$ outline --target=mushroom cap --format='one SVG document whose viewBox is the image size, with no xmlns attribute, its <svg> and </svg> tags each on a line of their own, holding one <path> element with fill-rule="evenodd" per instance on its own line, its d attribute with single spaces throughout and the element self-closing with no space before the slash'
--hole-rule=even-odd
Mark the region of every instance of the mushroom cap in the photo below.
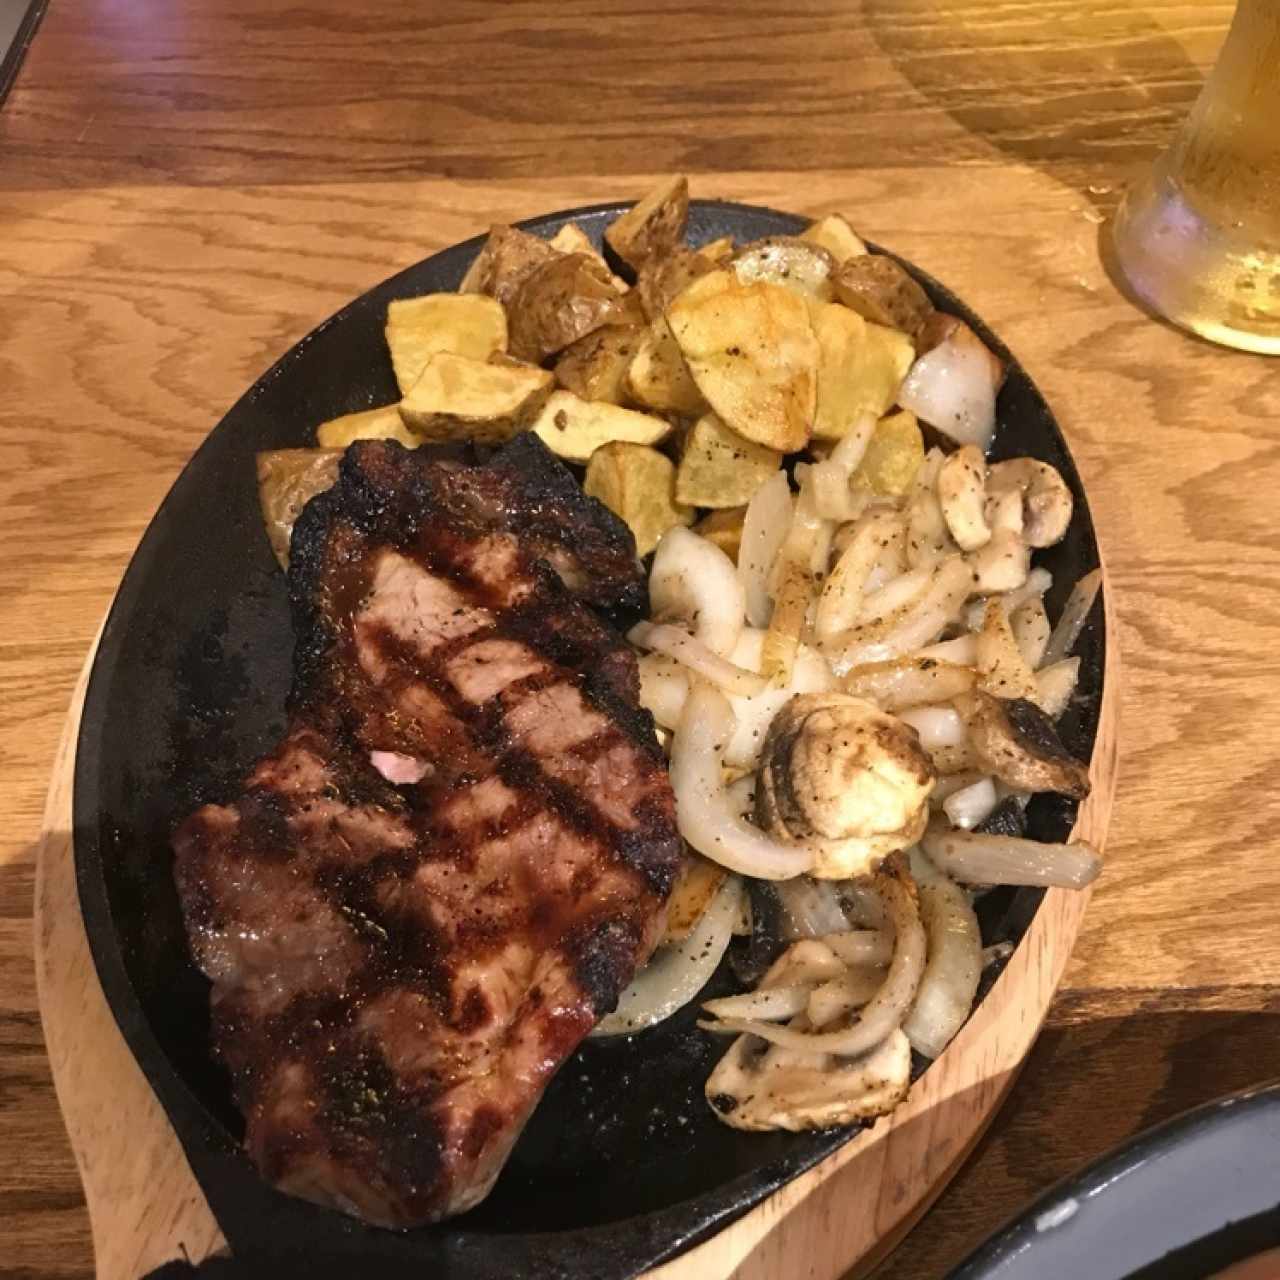
<svg viewBox="0 0 1280 1280">
<path fill-rule="evenodd" d="M 847 878 L 870 873 L 886 855 L 916 842 L 927 820 L 927 802 L 936 780 L 934 768 L 914 729 L 862 699 L 838 693 L 797 695 L 774 717 L 764 743 L 756 797 L 756 822 L 778 839 L 809 843 L 816 850 L 813 874 L 821 878 Z"/>
<path fill-rule="evenodd" d="M 801 1131 L 848 1124 L 888 1113 L 905 1097 L 910 1085 L 910 1045 L 902 1030 L 895 1030 L 880 1046 L 864 1056 L 851 1059 L 808 1053 L 767 1045 L 753 1036 L 740 1036 L 708 1078 L 705 1088 L 707 1099 L 722 1121 L 737 1129 Z"/>
<path fill-rule="evenodd" d="M 957 698 L 953 703 L 967 725 L 970 745 L 981 767 L 1014 789 L 1034 792 L 1051 791 L 1077 799 L 1084 799 L 1090 791 L 1088 768 L 1069 753 L 1059 739 L 1052 721 L 1035 704 L 1023 699 L 1003 699 L 981 690 L 974 690 Z"/>
<path fill-rule="evenodd" d="M 987 492 L 994 496 L 1020 491 L 1023 503 L 1023 539 L 1029 547 L 1042 548 L 1054 545 L 1064 537 L 1073 513 L 1073 497 L 1061 474 L 1051 465 L 1029 457 L 1020 457 L 991 465 L 987 475 Z"/>
</svg>

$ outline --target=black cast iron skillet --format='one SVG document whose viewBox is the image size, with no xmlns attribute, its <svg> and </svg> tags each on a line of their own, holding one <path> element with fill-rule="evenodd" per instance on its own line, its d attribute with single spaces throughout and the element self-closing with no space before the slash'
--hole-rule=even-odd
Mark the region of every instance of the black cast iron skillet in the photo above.
<svg viewBox="0 0 1280 1280">
<path fill-rule="evenodd" d="M 141 541 L 105 625 L 85 702 L 75 772 L 75 846 L 79 889 L 93 955 L 114 1014 L 174 1128 L 235 1255 L 346 1268 L 358 1257 L 366 1274 L 449 1280 L 555 1276 L 632 1277 L 706 1238 L 847 1141 L 852 1131 L 749 1136 L 721 1125 L 703 1101 L 703 1082 L 724 1044 L 696 1030 L 694 1007 L 631 1041 L 586 1044 L 556 1077 L 486 1203 L 446 1225 L 403 1233 L 375 1229 L 277 1193 L 261 1181 L 238 1150 L 242 1125 L 208 1045 L 208 985 L 190 961 L 170 872 L 169 836 L 177 822 L 201 802 L 221 800 L 281 732 L 292 645 L 283 581 L 261 528 L 254 479 L 255 451 L 312 444 L 314 425 L 335 415 L 393 401 L 397 394 L 382 332 L 389 300 L 456 286 L 482 242 L 477 238 L 428 258 L 375 288 L 326 321 L 265 373 L 216 427 L 177 480 Z M 961 315 L 1011 366 L 1000 400 L 995 457 L 1030 454 L 1056 465 L 1074 492 L 1077 510 L 1067 539 L 1041 558 L 1056 579 L 1047 604 L 1054 618 L 1074 580 L 1099 564 L 1093 528 L 1075 467 L 1046 402 L 1004 346 L 947 289 L 913 269 L 940 309 Z M 763 208 L 701 200 L 690 209 L 690 239 L 695 245 L 729 233 L 740 242 L 803 229 L 803 219 Z M 1097 726 L 1104 656 L 1101 599 L 1077 650 L 1084 657 L 1079 697 L 1062 724 L 1064 741 L 1083 759 L 1090 758 Z M 1040 901 L 1040 890 L 1006 890 L 987 895 L 982 908 L 985 941 L 1021 938 Z M 521 225 L 544 236 L 575 220 L 596 239 L 624 206 L 610 205 L 548 215 Z M 1067 836 L 1075 806 L 1039 796 L 1029 809 L 1030 835 L 1050 841 Z M 733 988 L 727 971 L 713 980 L 716 992 Z"/>
</svg>

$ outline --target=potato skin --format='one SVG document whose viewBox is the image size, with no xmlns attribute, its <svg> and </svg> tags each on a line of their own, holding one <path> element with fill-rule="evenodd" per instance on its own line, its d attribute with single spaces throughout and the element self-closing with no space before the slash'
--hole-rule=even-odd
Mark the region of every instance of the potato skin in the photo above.
<svg viewBox="0 0 1280 1280">
<path fill-rule="evenodd" d="M 636 325 L 607 325 L 596 330 L 566 347 L 553 366 L 557 384 L 585 400 L 621 404 L 626 401 L 626 376 L 630 365 L 641 344 L 645 329 Z"/>
<path fill-rule="evenodd" d="M 627 398 L 649 410 L 686 416 L 702 413 L 706 407 L 705 400 L 693 379 L 680 348 L 664 318 L 658 317 L 641 336 L 626 374 L 625 391 Z"/>
<path fill-rule="evenodd" d="M 882 254 L 868 254 L 852 258 L 841 264 L 833 278 L 836 299 L 870 321 L 905 332 L 920 350 L 922 333 L 934 309 L 922 287 L 894 260 Z"/>
<path fill-rule="evenodd" d="M 331 487 L 337 479 L 338 467 L 344 451 L 340 449 L 305 449 L 300 448 L 259 452 L 255 457 L 261 509 L 268 538 L 273 552 L 282 569 L 287 570 L 292 530 L 298 516 L 310 498 Z"/>
<path fill-rule="evenodd" d="M 669 255 L 651 259 L 638 271 L 635 291 L 647 318 L 651 321 L 661 318 L 672 301 L 693 281 L 715 269 L 715 262 L 712 258 L 679 245 Z"/>
<path fill-rule="evenodd" d="M 736 252 L 736 246 L 733 237 L 726 235 L 718 238 L 703 245 L 696 250 L 697 255 L 705 259 L 714 267 L 726 265 L 733 257 Z"/>
<path fill-rule="evenodd" d="M 591 255 L 576 253 L 557 256 L 530 270 L 508 304 L 509 352 L 517 358 L 539 363 L 602 326 L 625 320 L 626 310 L 606 268 Z"/>
<path fill-rule="evenodd" d="M 605 240 L 622 261 L 637 271 L 649 260 L 668 256 L 683 243 L 688 214 L 688 185 L 686 177 L 680 176 L 660 184 L 633 207 L 613 222 L 605 232 Z"/>
<path fill-rule="evenodd" d="M 464 277 L 458 291 L 483 293 L 495 298 L 505 306 L 510 302 L 526 278 L 538 267 L 563 255 L 547 241 L 531 234 L 503 224 L 495 224 L 491 228 L 488 240 Z"/>
</svg>

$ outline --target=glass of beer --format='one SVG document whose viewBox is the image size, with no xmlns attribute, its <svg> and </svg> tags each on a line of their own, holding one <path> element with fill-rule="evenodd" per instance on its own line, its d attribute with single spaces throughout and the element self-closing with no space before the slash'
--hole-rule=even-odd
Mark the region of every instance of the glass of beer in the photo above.
<svg viewBox="0 0 1280 1280">
<path fill-rule="evenodd" d="M 1280 0 L 1241 0 L 1218 60 L 1178 137 L 1144 180 L 1127 192 L 1111 231 L 1115 263 L 1135 294 L 1161 315 L 1211 341 L 1255 352 L 1280 355 Z"/>
</svg>

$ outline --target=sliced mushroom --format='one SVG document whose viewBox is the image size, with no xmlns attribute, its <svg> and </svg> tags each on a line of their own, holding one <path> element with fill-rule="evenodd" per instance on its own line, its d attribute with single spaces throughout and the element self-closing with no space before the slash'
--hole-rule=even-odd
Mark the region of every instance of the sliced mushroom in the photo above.
<svg viewBox="0 0 1280 1280">
<path fill-rule="evenodd" d="M 984 511 L 986 500 L 986 462 L 982 451 L 974 445 L 965 445 L 950 455 L 940 467 L 937 485 L 938 498 L 950 533 L 961 549 L 967 552 L 974 551 L 986 544 L 992 536 Z"/>
<path fill-rule="evenodd" d="M 1021 536 L 1007 531 L 995 531 L 985 545 L 967 555 L 966 560 L 974 575 L 973 595 L 997 594 L 1016 589 L 1024 584 L 1030 571 L 1030 548 Z"/>
<path fill-rule="evenodd" d="M 857 1017 L 832 1027 L 814 1025 L 815 1013 L 811 1003 L 805 1021 L 782 1027 L 756 1019 L 729 1017 L 698 1023 L 703 1029 L 718 1033 L 748 1033 L 777 1046 L 814 1054 L 835 1054 L 847 1057 L 858 1057 L 875 1049 L 901 1025 L 915 996 L 926 964 L 926 937 L 920 921 L 915 887 L 906 870 L 905 862 L 900 857 L 877 877 L 872 891 L 880 896 L 895 934 L 893 955 L 883 979 L 872 982 L 873 990 Z M 824 1002 L 829 1013 L 842 1008 L 846 1014 L 853 1008 L 852 974 L 846 991 L 832 991 Z"/>
<path fill-rule="evenodd" d="M 1021 492 L 1013 490 L 996 495 L 988 493 L 984 505 L 984 517 L 993 532 L 1005 532 L 1021 536 L 1023 528 L 1023 508 Z"/>
<path fill-rule="evenodd" d="M 1059 472 L 1052 466 L 1027 456 L 991 465 L 987 478 L 987 492 L 995 498 L 1014 491 L 1021 494 L 1023 509 L 1022 536 L 1030 547 L 1043 548 L 1056 544 L 1066 533 L 1073 511 L 1073 497 Z"/>
<path fill-rule="evenodd" d="M 776 1130 L 803 1131 L 847 1124 L 889 1113 L 908 1094 L 911 1059 L 909 1042 L 902 1030 L 896 1030 L 869 1054 L 852 1059 L 771 1046 L 751 1035 L 740 1036 L 706 1081 L 706 1097 L 717 1117 L 731 1127 L 756 1131 Z"/>
<path fill-rule="evenodd" d="M 963 744 L 936 748 L 930 754 L 935 769 L 940 778 L 978 769 L 979 763 L 970 743 L 966 740 Z"/>
<path fill-rule="evenodd" d="M 1077 799 L 1087 796 L 1090 789 L 1087 767 L 1069 753 L 1059 739 L 1052 722 L 1038 707 L 1025 699 L 1001 699 L 979 689 L 955 699 L 954 704 L 968 725 L 970 748 L 982 768 L 1016 790 L 1036 792 L 1054 792 Z"/>
<path fill-rule="evenodd" d="M 820 879 L 845 879 L 871 873 L 886 856 L 915 842 L 927 821 L 928 798 L 936 779 L 933 767 L 914 730 L 861 699 L 837 693 L 797 695 L 773 719 L 764 743 L 756 793 L 756 822 L 780 841 L 804 843 L 815 851 L 811 874 Z"/>
</svg>

